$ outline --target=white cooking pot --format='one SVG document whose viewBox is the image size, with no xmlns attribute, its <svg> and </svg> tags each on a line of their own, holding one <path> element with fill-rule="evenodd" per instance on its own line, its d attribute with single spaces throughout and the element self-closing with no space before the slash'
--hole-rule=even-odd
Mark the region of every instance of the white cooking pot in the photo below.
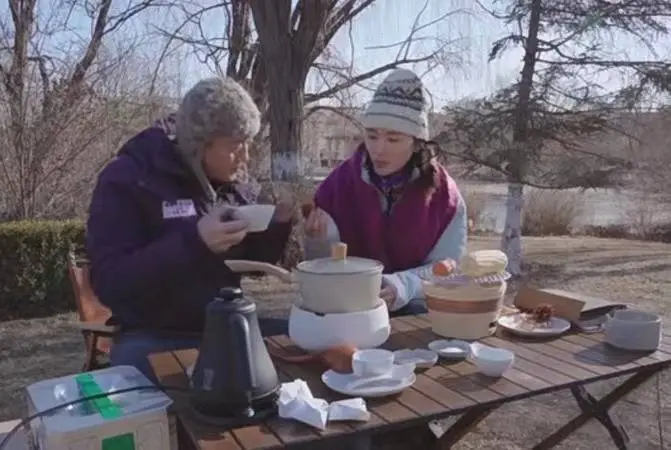
<svg viewBox="0 0 671 450">
<path fill-rule="evenodd" d="M 657 349 L 660 345 L 662 333 L 662 321 L 660 316 L 642 311 L 631 309 L 618 310 L 611 314 L 607 315 L 607 319 L 603 326 L 605 333 L 605 340 L 608 344 L 621 349 L 633 351 L 652 351 Z"/>
<path fill-rule="evenodd" d="M 293 273 L 268 263 L 243 260 L 228 260 L 224 263 L 235 273 L 253 272 L 262 272 L 276 277 L 287 283 L 298 282 L 300 295 L 295 305 L 304 310 L 320 314 L 361 312 L 375 309 L 379 304 L 379 296 L 381 287 L 383 266 L 381 262 L 371 259 L 347 256 L 347 246 L 343 243 L 333 244 L 331 257 L 304 261 L 298 264 Z"/>
</svg>

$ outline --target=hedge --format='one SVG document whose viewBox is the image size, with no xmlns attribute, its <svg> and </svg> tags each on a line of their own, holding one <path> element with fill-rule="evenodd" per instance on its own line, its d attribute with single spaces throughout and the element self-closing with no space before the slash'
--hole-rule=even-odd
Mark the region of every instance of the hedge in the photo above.
<svg viewBox="0 0 671 450">
<path fill-rule="evenodd" d="M 17 221 L 0 223 L 0 321 L 44 316 L 74 310 L 75 306 L 72 289 L 67 272 L 67 254 L 69 250 L 83 248 L 85 232 L 84 223 L 79 221 Z"/>
<path fill-rule="evenodd" d="M 67 270 L 67 253 L 72 249 L 80 250 L 84 249 L 85 224 L 81 221 L 21 221 L 0 223 L 0 321 L 41 317 L 75 310 L 75 302 Z M 281 262 L 286 268 L 293 267 L 301 258 L 302 252 L 296 228 L 291 237 Z"/>
</svg>

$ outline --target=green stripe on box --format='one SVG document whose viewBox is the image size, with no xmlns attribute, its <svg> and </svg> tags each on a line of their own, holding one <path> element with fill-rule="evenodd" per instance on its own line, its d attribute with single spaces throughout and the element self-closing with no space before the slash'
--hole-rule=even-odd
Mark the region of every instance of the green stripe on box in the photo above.
<svg viewBox="0 0 671 450">
<path fill-rule="evenodd" d="M 101 450 L 136 450 L 133 433 L 129 433 L 121 435 L 105 438 L 102 441 L 102 446 Z"/>
<path fill-rule="evenodd" d="M 105 420 L 115 419 L 123 416 L 123 409 L 106 396 L 93 399 L 88 402 Z M 90 373 L 83 373 L 76 376 L 75 379 L 79 388 L 80 394 L 83 397 L 93 396 L 103 394 L 104 392 L 97 383 L 94 378 Z"/>
<path fill-rule="evenodd" d="M 89 400 L 88 403 L 106 420 L 116 419 L 123 416 L 123 410 L 116 402 L 105 396 Z M 101 450 L 136 450 L 133 433 L 128 433 L 104 438 L 101 443 Z M 94 377 L 89 372 L 76 375 L 75 379 L 82 397 L 93 396 L 103 394 L 104 392 L 97 383 Z"/>
</svg>

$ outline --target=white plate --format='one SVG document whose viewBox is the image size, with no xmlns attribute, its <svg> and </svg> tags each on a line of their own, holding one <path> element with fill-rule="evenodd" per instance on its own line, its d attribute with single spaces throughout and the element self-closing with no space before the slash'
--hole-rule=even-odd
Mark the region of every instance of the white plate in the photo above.
<svg viewBox="0 0 671 450">
<path fill-rule="evenodd" d="M 414 373 L 414 365 L 394 366 L 394 370 L 387 376 L 362 378 L 355 375 L 353 373 L 347 374 L 338 373 L 332 370 L 328 370 L 322 374 L 321 378 L 325 385 L 334 391 L 348 396 L 369 398 L 390 396 L 398 393 L 408 388 L 416 381 L 416 377 Z"/>
<path fill-rule="evenodd" d="M 433 341 L 428 344 L 429 349 L 435 352 L 442 357 L 446 359 L 458 360 L 467 358 L 470 355 L 471 351 L 470 343 L 460 340 L 441 339 Z"/>
<path fill-rule="evenodd" d="M 497 321 L 498 325 L 512 333 L 522 336 L 556 336 L 564 333 L 571 328 L 571 323 L 566 319 L 559 317 L 551 317 L 548 325 L 541 327 L 535 327 L 521 320 L 520 317 L 522 313 L 500 316 Z"/>
<path fill-rule="evenodd" d="M 414 363 L 417 368 L 429 368 L 436 364 L 438 359 L 438 355 L 435 351 L 426 349 L 421 349 L 405 349 L 394 351 L 394 363 L 399 364 Z"/>
</svg>

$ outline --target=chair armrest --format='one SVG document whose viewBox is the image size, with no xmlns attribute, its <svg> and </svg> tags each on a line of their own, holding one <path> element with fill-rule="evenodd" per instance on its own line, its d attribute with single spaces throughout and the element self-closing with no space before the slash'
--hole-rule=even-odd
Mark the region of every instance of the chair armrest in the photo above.
<svg viewBox="0 0 671 450">
<path fill-rule="evenodd" d="M 86 322 L 79 322 L 74 325 L 73 323 L 74 327 L 85 333 L 90 333 L 105 337 L 111 337 L 118 333 L 119 329 L 119 326 L 108 325 L 100 323 Z"/>
</svg>

